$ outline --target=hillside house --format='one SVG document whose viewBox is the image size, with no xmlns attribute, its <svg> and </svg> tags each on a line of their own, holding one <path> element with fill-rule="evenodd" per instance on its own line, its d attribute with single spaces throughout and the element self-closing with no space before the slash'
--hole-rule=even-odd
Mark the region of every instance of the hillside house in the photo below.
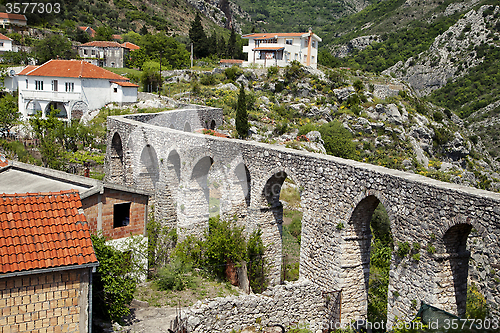
<svg viewBox="0 0 500 333">
<path fill-rule="evenodd" d="M 91 42 L 85 43 L 78 46 L 78 56 L 95 65 L 100 67 L 125 68 L 125 59 L 130 49 L 115 41 L 93 41 Z"/>
<path fill-rule="evenodd" d="M 1 54 L 6 51 L 11 51 L 13 50 L 13 46 L 12 39 L 0 33 L 0 54 Z"/>
<path fill-rule="evenodd" d="M 0 13 L 0 25 L 1 23 L 3 29 L 11 28 L 14 26 L 26 26 L 27 24 L 27 20 L 25 15 L 9 13 Z"/>
<path fill-rule="evenodd" d="M 78 193 L 71 190 L 49 193 L 0 194 L 0 284 L 0 325 L 4 332 L 91 332 L 92 314 L 92 297 L 91 276 L 98 264 L 91 240 L 90 231 L 84 215 L 79 212 L 82 206 Z"/>
<path fill-rule="evenodd" d="M 318 45 L 323 40 L 310 30 L 305 33 L 255 33 L 241 36 L 249 40 L 249 44 L 243 47 L 243 52 L 248 54 L 248 60 L 242 64 L 245 67 L 256 65 L 262 67 L 268 67 L 275 66 L 284 67 L 294 60 L 299 61 L 302 65 L 317 68 L 318 56 Z"/>
<path fill-rule="evenodd" d="M 80 119 L 84 113 L 104 107 L 108 103 L 115 102 L 120 104 L 136 102 L 138 85 L 131 83 L 129 79 L 82 60 L 51 60 L 40 66 L 28 66 L 18 74 L 19 104 L 19 111 L 25 119 L 41 111 L 44 118 L 50 112 L 51 106 L 59 111 L 58 116 L 63 119 Z"/>
<path fill-rule="evenodd" d="M 88 37 L 94 38 L 96 33 L 96 32 L 93 28 L 86 26 L 78 26 L 78 29 L 85 32 L 90 36 Z"/>
</svg>

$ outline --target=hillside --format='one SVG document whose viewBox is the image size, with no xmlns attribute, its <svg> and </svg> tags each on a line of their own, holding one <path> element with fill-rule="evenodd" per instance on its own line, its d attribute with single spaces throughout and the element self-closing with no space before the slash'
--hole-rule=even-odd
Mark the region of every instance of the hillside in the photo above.
<svg viewBox="0 0 500 333">
<path fill-rule="evenodd" d="M 164 31 L 172 35 L 187 35 L 191 23 L 194 19 L 198 10 L 188 0 L 148 0 L 144 1 L 134 0 L 115 0 L 111 1 L 97 0 L 65 0 L 61 5 L 61 13 L 32 14 L 28 9 L 26 15 L 29 25 L 50 28 L 61 28 L 76 23 L 77 25 L 97 27 L 102 26 L 108 26 L 112 28 L 114 33 L 124 33 L 132 30 L 138 32 L 145 29 L 153 33 L 160 31 Z M 218 8 L 212 6 L 208 17 L 203 18 L 203 24 L 207 30 L 220 29 L 224 26 L 225 14 Z M 0 5 L 0 11 L 5 12 L 5 4 Z M 44 0 L 39 2 L 47 3 L 51 1 Z"/>
</svg>

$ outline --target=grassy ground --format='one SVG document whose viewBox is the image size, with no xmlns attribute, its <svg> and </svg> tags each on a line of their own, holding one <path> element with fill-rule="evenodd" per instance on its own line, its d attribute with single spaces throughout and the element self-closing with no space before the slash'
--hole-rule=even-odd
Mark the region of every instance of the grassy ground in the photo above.
<svg viewBox="0 0 500 333">
<path fill-rule="evenodd" d="M 234 295 L 239 295 L 240 292 L 238 288 L 233 286 L 228 283 L 224 283 L 212 281 L 196 275 L 194 278 L 193 288 L 181 291 L 160 291 L 155 281 L 150 281 L 138 286 L 134 298 L 139 300 L 148 302 L 150 306 L 161 307 L 173 307 L 179 305 L 182 307 L 193 305 L 196 301 L 208 298 L 223 297 Z"/>
</svg>

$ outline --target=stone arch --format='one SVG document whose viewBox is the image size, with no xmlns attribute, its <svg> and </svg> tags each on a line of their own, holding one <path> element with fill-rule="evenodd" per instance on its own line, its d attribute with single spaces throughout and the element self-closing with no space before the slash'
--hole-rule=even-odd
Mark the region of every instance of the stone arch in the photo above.
<svg viewBox="0 0 500 333">
<path fill-rule="evenodd" d="M 237 180 L 236 184 L 240 187 L 241 191 L 240 192 L 243 196 L 246 207 L 250 206 L 251 191 L 250 188 L 251 180 L 251 176 L 249 171 L 246 165 L 242 162 L 241 162 L 234 168 L 233 172 Z"/>
<path fill-rule="evenodd" d="M 175 127 L 173 123 L 171 123 L 169 127 L 171 129 L 175 129 Z"/>
<path fill-rule="evenodd" d="M 176 228 L 178 219 L 176 202 L 178 202 L 179 187 L 181 179 L 181 162 L 180 157 L 177 151 L 174 149 L 170 151 L 165 163 L 162 162 L 164 171 L 164 177 L 162 182 L 158 184 L 157 189 L 155 211 L 155 215 L 160 218 L 163 224 L 170 229 Z"/>
<path fill-rule="evenodd" d="M 353 210 L 347 215 L 349 218 L 347 224 L 343 225 L 338 224 L 336 227 L 342 230 L 343 245 L 341 261 L 342 275 L 342 299 L 349 303 L 349 311 L 342 312 L 342 320 L 361 319 L 366 320 L 368 317 L 368 297 L 370 270 L 370 260 L 372 233 L 370 224 L 375 210 L 380 203 L 385 207 L 392 225 L 394 220 L 390 213 L 389 207 L 376 195 L 372 192 L 368 191 L 359 195 L 354 201 Z M 357 318 L 349 318 L 354 315 Z M 387 298 L 389 308 L 389 297 L 388 300 Z"/>
<path fill-rule="evenodd" d="M 187 121 L 186 120 L 183 131 L 186 132 L 192 132 L 191 126 L 189 122 Z"/>
<path fill-rule="evenodd" d="M 284 212 L 283 205 L 280 200 L 280 196 L 282 192 L 282 188 L 285 181 L 288 178 L 298 185 L 295 181 L 296 178 L 292 176 L 283 168 L 267 176 L 266 181 L 262 189 L 259 200 L 261 205 L 260 211 L 262 224 L 261 227 L 263 240 L 266 247 L 266 259 L 269 264 L 267 271 L 270 284 L 274 284 L 281 283 L 282 279 L 281 275 L 283 262 L 283 232 Z"/>
<path fill-rule="evenodd" d="M 466 310 L 467 292 L 467 282 L 469 274 L 469 266 L 470 252 L 467 248 L 467 240 L 473 227 L 470 223 L 460 223 L 450 227 L 444 234 L 436 246 L 436 252 L 439 259 L 438 263 L 440 267 L 438 274 L 438 279 L 440 282 L 438 285 L 438 296 L 439 306 L 445 310 L 461 317 L 465 315 Z"/>
<path fill-rule="evenodd" d="M 65 119 L 69 118 L 69 116 L 65 106 L 63 102 L 51 101 L 52 102 L 48 103 L 45 109 L 45 115 L 47 116 L 49 115 L 51 111 L 51 107 L 55 108 L 53 109 L 55 110 L 59 110 L 59 111 L 56 115 L 56 117 Z"/>
<path fill-rule="evenodd" d="M 71 115 L 72 119 L 80 119 L 88 110 L 88 105 L 86 102 L 82 101 L 76 101 L 71 108 Z"/>
<path fill-rule="evenodd" d="M 143 189 L 153 191 L 159 179 L 159 168 L 157 155 L 155 149 L 151 145 L 147 144 L 143 149 L 141 153 L 140 160 L 139 173 L 137 179 L 137 183 L 139 187 Z"/>
<path fill-rule="evenodd" d="M 112 138 L 110 148 L 110 161 L 109 170 L 110 174 L 109 179 L 113 183 L 123 184 L 125 179 L 124 171 L 123 156 L 123 147 L 121 138 L 118 132 L 115 132 Z"/>
<path fill-rule="evenodd" d="M 215 120 L 212 120 L 210 124 L 210 129 L 215 130 L 216 126 L 216 124 Z"/>
</svg>

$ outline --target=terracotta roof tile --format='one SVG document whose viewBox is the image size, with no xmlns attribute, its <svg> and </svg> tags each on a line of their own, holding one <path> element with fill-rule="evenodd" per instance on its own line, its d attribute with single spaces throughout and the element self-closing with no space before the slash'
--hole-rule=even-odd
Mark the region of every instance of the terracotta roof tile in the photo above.
<svg viewBox="0 0 500 333">
<path fill-rule="evenodd" d="M 0 18 L 6 19 L 7 18 L 11 20 L 16 20 L 27 21 L 26 16 L 24 15 L 8 13 L 0 13 Z"/>
<path fill-rule="evenodd" d="M 0 273 L 5 273 L 42 268 L 71 265 L 78 265 L 97 262 L 90 238 L 90 231 L 83 214 L 79 214 L 76 207 L 82 207 L 78 192 L 68 191 L 60 192 L 32 194 L 0 194 L 0 223 Z M 68 209 L 59 209 L 58 205 L 67 203 L 76 208 Z"/>
<path fill-rule="evenodd" d="M 91 42 L 85 43 L 80 45 L 80 46 L 84 46 L 103 47 L 116 47 L 123 48 L 125 47 L 121 44 L 115 41 L 93 41 Z"/>
<path fill-rule="evenodd" d="M 13 40 L 8 37 L 0 33 L 0 40 Z"/>
<path fill-rule="evenodd" d="M 52 59 L 35 69 L 23 75 L 34 76 L 61 77 L 84 78 L 88 78 L 105 79 L 121 81 L 129 81 L 129 79 L 97 66 L 83 60 L 56 60 Z"/>
<path fill-rule="evenodd" d="M 221 59 L 220 62 L 222 64 L 242 64 L 243 62 L 243 60 L 235 59 Z"/>
<path fill-rule="evenodd" d="M 130 50 L 136 50 L 141 48 L 137 45 L 133 43 L 129 42 L 125 42 L 121 44 L 124 47 L 129 49 Z"/>
<path fill-rule="evenodd" d="M 124 82 L 114 81 L 110 81 L 117 84 L 123 87 L 140 87 L 136 84 L 134 84 L 130 82 Z"/>
<path fill-rule="evenodd" d="M 0 153 L 0 168 L 3 167 L 7 166 L 8 165 L 8 161 L 4 155 Z"/>
</svg>

